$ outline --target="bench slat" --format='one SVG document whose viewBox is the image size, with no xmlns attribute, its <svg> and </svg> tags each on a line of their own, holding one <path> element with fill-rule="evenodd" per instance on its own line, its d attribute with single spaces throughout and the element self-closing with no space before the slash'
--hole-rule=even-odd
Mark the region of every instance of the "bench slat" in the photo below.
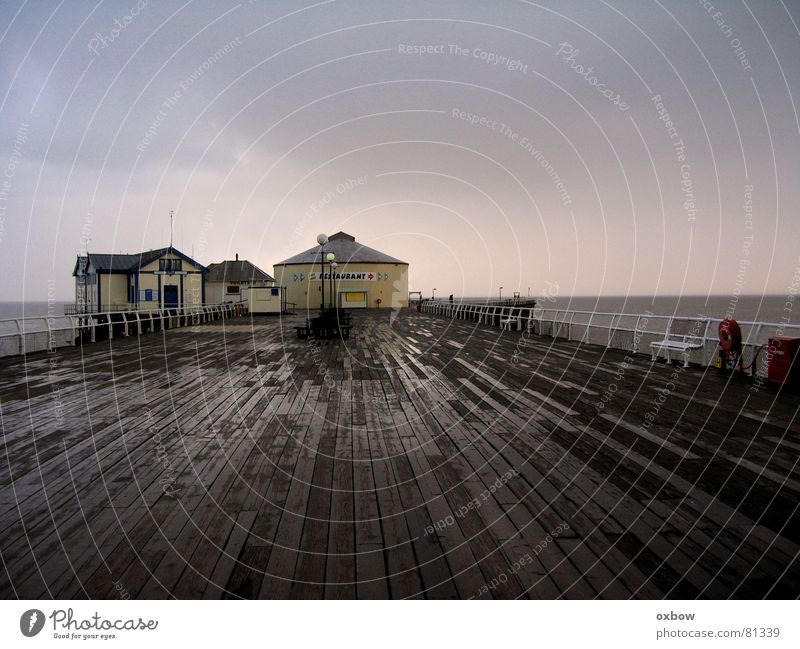
<svg viewBox="0 0 800 649">
<path fill-rule="evenodd" d="M 695 339 L 697 342 L 692 342 L 664 339 L 666 340 L 651 342 L 650 346 L 652 350 L 652 360 L 655 361 L 659 350 L 667 350 L 666 358 L 669 363 L 671 360 L 669 353 L 671 351 L 677 351 L 683 354 L 684 360 L 684 367 L 688 367 L 689 352 L 695 350 L 702 349 L 704 345 L 704 341 Z"/>
</svg>

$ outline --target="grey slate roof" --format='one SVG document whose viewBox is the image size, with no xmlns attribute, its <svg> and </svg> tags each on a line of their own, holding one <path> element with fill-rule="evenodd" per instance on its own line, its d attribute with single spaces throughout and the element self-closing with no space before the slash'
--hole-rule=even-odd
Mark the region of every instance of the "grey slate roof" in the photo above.
<svg viewBox="0 0 800 649">
<path fill-rule="evenodd" d="M 132 254 L 115 254 L 93 253 L 88 254 L 89 260 L 96 272 L 107 272 L 114 271 L 121 272 L 130 271 L 145 265 L 167 253 L 171 252 L 189 261 L 203 269 L 203 266 L 175 248 L 166 247 L 138 253 Z M 77 259 L 72 275 L 77 273 Z"/>
<path fill-rule="evenodd" d="M 325 256 L 330 252 L 335 253 L 337 263 L 388 263 L 408 265 L 407 263 L 376 250 L 356 242 L 354 237 L 342 231 L 330 236 L 328 242 L 324 247 Z M 320 247 L 316 246 L 273 265 L 277 266 L 320 263 Z"/>
<path fill-rule="evenodd" d="M 91 253 L 88 255 L 91 265 L 97 271 L 106 271 L 113 270 L 117 271 L 124 270 L 129 270 L 139 265 L 143 258 L 139 255 L 133 254 L 99 254 Z"/>
<path fill-rule="evenodd" d="M 150 262 L 151 260 L 159 257 L 168 252 L 170 248 L 163 248 L 136 254 L 107 254 L 89 253 L 89 261 L 96 270 L 104 271 L 115 270 L 130 270 Z"/>
<path fill-rule="evenodd" d="M 273 282 L 274 278 L 250 262 L 245 260 L 236 260 L 210 264 L 206 276 L 206 280 L 211 282 L 218 281 L 244 282 L 247 281 L 262 281 Z"/>
</svg>

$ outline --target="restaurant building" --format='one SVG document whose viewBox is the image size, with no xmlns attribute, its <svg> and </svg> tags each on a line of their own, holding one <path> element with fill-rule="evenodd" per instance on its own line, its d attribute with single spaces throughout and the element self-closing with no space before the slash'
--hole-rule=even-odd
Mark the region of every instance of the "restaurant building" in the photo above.
<svg viewBox="0 0 800 649">
<path fill-rule="evenodd" d="M 278 285 L 286 287 L 286 300 L 300 309 L 320 309 L 323 291 L 321 282 L 325 282 L 324 292 L 326 305 L 333 303 L 342 308 L 399 308 L 408 306 L 408 263 L 357 242 L 353 236 L 342 231 L 330 236 L 324 247 L 318 245 L 274 265 L 274 276 Z M 330 253 L 334 253 L 336 266 L 332 274 L 330 264 L 325 260 L 324 273 L 320 261 Z"/>
</svg>

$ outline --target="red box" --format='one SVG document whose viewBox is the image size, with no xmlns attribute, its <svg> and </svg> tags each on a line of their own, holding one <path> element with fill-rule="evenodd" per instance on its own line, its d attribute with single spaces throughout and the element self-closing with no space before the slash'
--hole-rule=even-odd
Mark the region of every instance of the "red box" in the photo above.
<svg viewBox="0 0 800 649">
<path fill-rule="evenodd" d="M 768 353 L 768 379 L 772 382 L 782 384 L 796 383 L 800 372 L 800 338 L 784 337 L 769 338 Z"/>
</svg>

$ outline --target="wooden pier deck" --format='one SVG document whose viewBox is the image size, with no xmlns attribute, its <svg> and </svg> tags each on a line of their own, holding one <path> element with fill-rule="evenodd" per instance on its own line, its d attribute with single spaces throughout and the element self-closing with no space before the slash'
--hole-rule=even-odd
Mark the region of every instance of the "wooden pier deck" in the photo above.
<svg viewBox="0 0 800 649">
<path fill-rule="evenodd" d="M 4 443 L 0 467 L 0 593 L 5 598 L 751 598 L 800 596 L 800 424 L 796 419 L 800 397 L 697 368 L 684 369 L 575 342 L 538 338 L 404 310 L 392 323 L 389 310 L 355 313 L 351 340 L 319 344 L 293 337 L 299 318 L 234 320 L 0 361 L 0 418 Z"/>
</svg>

